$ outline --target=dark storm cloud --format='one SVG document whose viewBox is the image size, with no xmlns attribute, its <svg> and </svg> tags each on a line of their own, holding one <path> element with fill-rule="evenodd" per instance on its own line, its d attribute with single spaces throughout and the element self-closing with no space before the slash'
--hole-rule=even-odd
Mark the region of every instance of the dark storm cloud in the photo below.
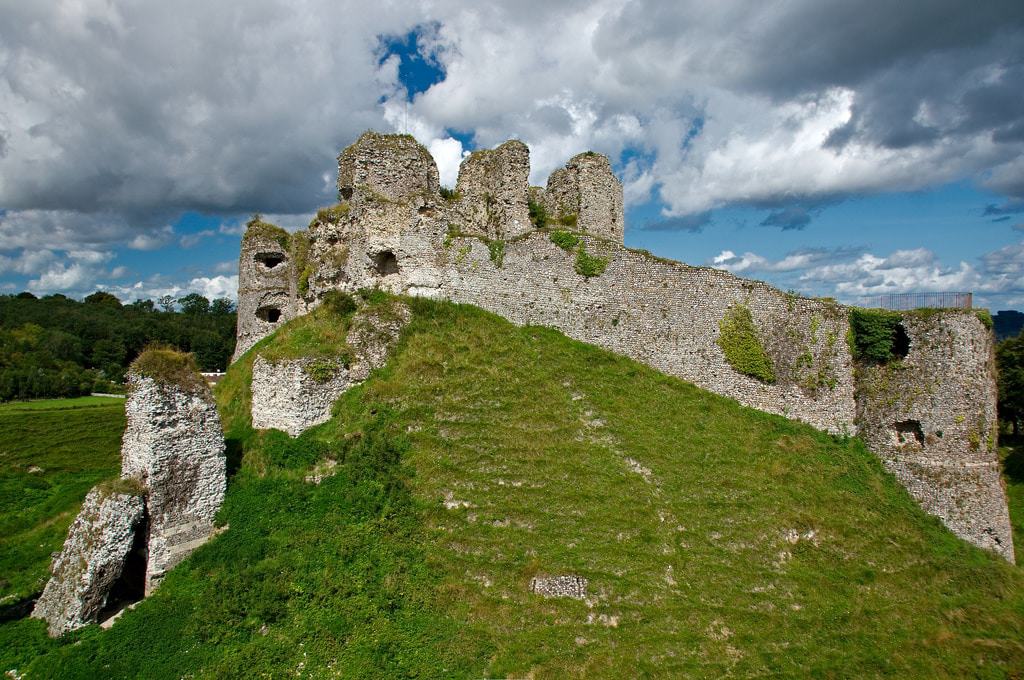
<svg viewBox="0 0 1024 680">
<path fill-rule="evenodd" d="M 14 126 L 0 147 L 7 155 L 0 180 L 0 201 L 11 210 L 68 210 L 86 213 L 116 212 L 138 223 L 186 209 L 216 212 L 247 210 L 286 213 L 302 212 L 331 197 L 321 175 L 332 172 L 334 154 L 364 128 L 382 125 L 377 99 L 394 84 L 380 81 L 379 65 L 365 38 L 407 26 L 408 21 L 398 10 L 348 11 L 339 3 L 316 8 L 319 22 L 272 0 L 236 4 L 193 1 L 172 3 L 5 3 L 0 29 L 0 105 Z"/>
<path fill-rule="evenodd" d="M 778 227 L 784 231 L 789 230 L 798 230 L 803 229 L 811 222 L 812 216 L 811 211 L 805 207 L 797 206 L 792 206 L 770 213 L 760 224 L 761 226 Z"/>
<path fill-rule="evenodd" d="M 700 232 L 711 222 L 711 212 L 675 217 L 671 217 L 661 220 L 649 222 L 641 228 L 646 231 L 682 231 L 694 233 Z"/>
</svg>

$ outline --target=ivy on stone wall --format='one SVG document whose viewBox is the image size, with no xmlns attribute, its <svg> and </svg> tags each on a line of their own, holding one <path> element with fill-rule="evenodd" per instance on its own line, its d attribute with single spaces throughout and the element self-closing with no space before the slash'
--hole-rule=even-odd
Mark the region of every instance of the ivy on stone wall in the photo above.
<svg viewBox="0 0 1024 680">
<path fill-rule="evenodd" d="M 562 230 L 556 230 L 550 233 L 550 240 L 564 250 L 568 251 L 574 249 L 580 242 L 579 236 L 568 231 Z"/>
<path fill-rule="evenodd" d="M 586 250 L 583 243 L 580 243 L 577 250 L 574 268 L 577 273 L 587 278 L 596 277 L 603 273 L 607 267 L 609 259 L 591 255 Z"/>
<path fill-rule="evenodd" d="M 749 308 L 744 305 L 735 305 L 728 310 L 720 322 L 720 332 L 717 342 L 724 352 L 727 361 L 733 369 L 740 373 L 757 379 L 766 383 L 775 383 L 776 377 L 773 364 L 760 339 Z"/>
<path fill-rule="evenodd" d="M 851 308 L 849 315 L 851 334 L 851 349 L 856 360 L 869 363 L 884 364 L 906 355 L 906 350 L 903 346 L 906 334 L 901 325 L 902 317 L 900 313 L 888 310 Z"/>
</svg>

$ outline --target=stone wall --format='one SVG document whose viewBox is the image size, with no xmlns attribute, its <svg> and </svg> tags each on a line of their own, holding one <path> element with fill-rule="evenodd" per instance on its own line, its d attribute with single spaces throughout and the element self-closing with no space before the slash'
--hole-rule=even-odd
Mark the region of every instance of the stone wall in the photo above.
<svg viewBox="0 0 1024 680">
<path fill-rule="evenodd" d="M 218 413 L 210 389 L 187 390 L 174 385 L 130 373 L 126 407 L 127 425 L 122 444 L 122 476 L 140 480 L 147 489 L 146 503 L 149 531 L 145 589 L 148 595 L 166 573 L 214 533 L 214 517 L 223 502 L 226 486 L 225 446 Z"/>
<path fill-rule="evenodd" d="M 53 637 L 95 621 L 112 596 L 116 602 L 129 594 L 136 600 L 150 594 L 167 572 L 215 533 L 213 520 L 223 501 L 226 487 L 225 447 L 219 417 L 209 388 L 191 357 L 171 350 L 154 349 L 145 351 L 132 365 L 128 375 L 129 393 L 125 403 L 127 424 L 122 443 L 121 480 L 103 483 L 90 491 L 62 549 L 52 562 L 52 575 L 32 615 L 46 620 Z"/>
<path fill-rule="evenodd" d="M 491 261 L 486 246 L 473 239 L 455 239 L 444 252 L 444 275 L 435 295 L 455 301 L 474 304 L 520 324 L 538 324 L 556 328 L 573 338 L 604 347 L 760 410 L 795 418 L 832 433 L 852 432 L 855 413 L 852 361 L 845 341 L 849 328 L 845 311 L 834 303 L 791 296 L 758 282 L 741 279 L 726 272 L 663 260 L 591 238 L 584 239 L 588 252 L 608 258 L 607 270 L 597 277 L 587 278 L 574 271 L 575 252 L 562 250 L 544 233 L 537 233 L 507 246 L 501 268 Z M 734 371 L 717 342 L 720 322 L 730 306 L 741 305 L 748 307 L 779 376 L 772 385 Z"/>
<path fill-rule="evenodd" d="M 254 360 L 252 378 L 252 426 L 257 429 L 279 429 L 294 437 L 313 426 L 330 420 L 332 403 L 345 391 L 354 384 L 348 369 L 340 359 L 304 359 L 286 360 L 272 363 L 259 356 Z"/>
<path fill-rule="evenodd" d="M 355 143 L 344 150 L 338 157 L 338 181 L 339 197 L 357 206 L 367 202 L 405 202 L 419 195 L 436 196 L 439 190 L 439 177 L 435 162 L 427 150 L 409 135 L 383 135 L 373 132 L 365 132 Z"/>
<path fill-rule="evenodd" d="M 862 368 L 857 391 L 857 421 L 859 434 L 926 511 L 937 516 L 958 535 L 1014 561 L 1012 534 L 1000 473 L 996 443 L 998 433 L 994 358 L 990 331 L 970 312 L 951 311 L 943 313 L 905 313 L 902 324 L 910 340 L 909 354 L 899 362 Z"/>
<path fill-rule="evenodd" d="M 717 270 L 686 265 L 622 247 L 622 190 L 605 157 L 589 153 L 575 156 L 565 168 L 552 174 L 546 190 L 526 189 L 557 215 L 575 214 L 580 245 L 564 249 L 552 242 L 549 232 L 534 230 L 507 239 L 498 250 L 489 239 L 504 232 L 489 223 L 466 224 L 467 209 L 423 191 L 423 182 L 410 186 L 407 201 L 353 204 L 342 220 L 314 224 L 310 229 L 311 259 L 331 275 L 316 278 L 309 295 L 314 298 L 333 288 L 352 291 L 365 286 L 474 304 L 518 323 L 555 327 L 571 337 L 615 351 L 751 407 L 803 421 L 830 433 L 857 433 L 856 373 L 848 342 L 848 310 L 832 301 L 803 298 Z M 1002 518 L 1007 509 L 990 455 L 976 461 L 955 444 L 929 449 L 928 475 L 920 471 L 924 458 L 897 458 L 862 416 L 860 431 L 891 468 L 908 467 L 897 475 L 926 509 L 942 518 L 959 536 L 1008 556 Z M 979 326 L 961 328 L 962 319 L 935 314 L 936 333 L 951 333 L 956 357 L 921 359 L 917 371 L 934 385 L 935 404 L 960 400 L 965 420 L 994 425 L 993 374 L 973 372 L 972 390 L 966 390 L 960 362 L 989 362 L 992 338 Z M 724 317 L 737 311 L 748 317 L 773 371 L 761 379 L 739 372 L 725 356 L 721 327 Z M 465 185 L 484 187 L 502 173 L 486 171 L 483 160 L 467 164 Z M 576 270 L 582 256 L 599 257 L 606 267 L 588 278 Z M 403 170 L 382 168 L 366 175 L 397 178 Z M 361 138 L 357 157 L 371 159 Z M 511 195 L 520 196 L 520 167 Z M 877 422 L 898 422 L 890 413 Z M 341 247 L 345 259 L 331 257 Z"/>
<path fill-rule="evenodd" d="M 107 603 L 108 595 L 121 574 L 144 514 L 144 504 L 141 495 L 115 492 L 97 486 L 89 492 L 61 550 L 52 562 L 50 578 L 32 613 L 32 617 L 47 620 L 49 634 L 55 637 L 95 621 Z"/>
<path fill-rule="evenodd" d="M 289 235 L 281 229 L 274 233 L 267 229 L 249 227 L 242 241 L 239 262 L 236 346 L 232 361 L 236 360 L 259 340 L 296 315 L 298 310 L 296 296 L 297 276 L 293 267 Z"/>
</svg>

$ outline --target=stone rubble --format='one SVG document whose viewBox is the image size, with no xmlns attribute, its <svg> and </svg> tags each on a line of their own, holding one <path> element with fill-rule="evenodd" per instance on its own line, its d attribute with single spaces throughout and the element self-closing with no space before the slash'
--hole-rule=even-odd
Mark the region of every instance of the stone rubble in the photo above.
<svg viewBox="0 0 1024 680">
<path fill-rule="evenodd" d="M 51 564 L 51 575 L 31 615 L 47 621 L 49 635 L 56 637 L 94 621 L 106 605 L 108 594 L 122 573 L 122 569 L 135 540 L 136 529 L 143 518 L 144 504 L 142 496 L 108 491 L 98 486 L 89 492 L 78 515 L 71 526 L 65 543 Z"/>
</svg>

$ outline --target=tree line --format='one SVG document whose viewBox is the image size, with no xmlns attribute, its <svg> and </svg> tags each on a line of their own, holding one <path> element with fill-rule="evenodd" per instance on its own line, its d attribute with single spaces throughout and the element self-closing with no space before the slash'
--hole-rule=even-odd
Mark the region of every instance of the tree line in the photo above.
<svg viewBox="0 0 1024 680">
<path fill-rule="evenodd" d="M 99 291 L 79 301 L 57 294 L 39 298 L 28 292 L 12 295 L 0 295 L 0 400 L 80 396 L 95 391 L 119 391 L 128 365 L 146 347 L 152 344 L 168 345 L 194 354 L 203 371 L 225 371 L 234 350 L 236 318 L 234 302 L 225 298 L 210 300 L 196 293 L 179 298 L 166 296 L 156 301 L 143 299 L 126 305 L 109 292 Z"/>
</svg>

